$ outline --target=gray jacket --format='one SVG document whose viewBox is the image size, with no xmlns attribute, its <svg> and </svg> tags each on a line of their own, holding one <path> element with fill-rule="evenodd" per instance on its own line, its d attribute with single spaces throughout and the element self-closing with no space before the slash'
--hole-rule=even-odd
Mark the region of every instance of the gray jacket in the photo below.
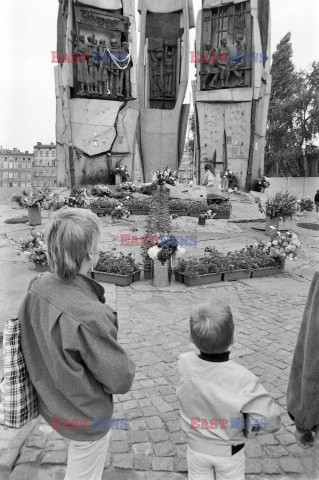
<svg viewBox="0 0 319 480">
<path fill-rule="evenodd" d="M 113 412 L 113 401 L 112 394 L 124 394 L 130 390 L 135 374 L 135 366 L 117 341 L 117 319 L 111 308 L 104 303 L 104 287 L 87 277 L 80 275 L 71 283 L 62 282 L 55 274 L 45 273 L 32 281 L 18 314 L 21 325 L 21 345 L 30 377 L 38 395 L 40 413 L 50 425 L 54 425 L 60 434 L 70 439 L 88 441 L 96 440 L 104 436 L 109 428 Z"/>
</svg>

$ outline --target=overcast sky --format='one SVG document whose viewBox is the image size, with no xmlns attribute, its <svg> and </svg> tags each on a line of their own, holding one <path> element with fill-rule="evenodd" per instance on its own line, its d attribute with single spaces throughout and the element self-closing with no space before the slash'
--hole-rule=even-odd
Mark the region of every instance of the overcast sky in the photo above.
<svg viewBox="0 0 319 480">
<path fill-rule="evenodd" d="M 0 79 L 0 146 L 32 151 L 37 141 L 44 143 L 55 142 L 55 96 L 53 66 L 51 62 L 51 51 L 56 50 L 56 25 L 58 9 L 58 0 L 8 0 L 1 3 L 0 29 L 2 38 L 0 49 L 2 64 Z M 272 53 L 281 38 L 291 30 L 294 55 L 293 60 L 297 68 L 306 68 L 314 61 L 319 59 L 319 15 L 318 0 L 271 0 L 272 42 Z M 194 0 L 195 12 L 196 16 L 201 4 L 201 0 Z M 191 50 L 194 44 L 194 29 L 191 38 Z"/>
</svg>

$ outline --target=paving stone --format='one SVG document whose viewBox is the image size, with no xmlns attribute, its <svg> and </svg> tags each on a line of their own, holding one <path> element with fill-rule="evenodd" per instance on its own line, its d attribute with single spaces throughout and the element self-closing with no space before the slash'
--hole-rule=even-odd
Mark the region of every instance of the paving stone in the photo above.
<svg viewBox="0 0 319 480">
<path fill-rule="evenodd" d="M 268 474 L 275 474 L 282 473 L 282 470 L 280 464 L 279 466 L 279 461 L 273 459 L 265 458 L 260 460 L 262 467 L 263 473 Z"/>
<path fill-rule="evenodd" d="M 42 459 L 41 464 L 41 465 L 48 464 L 53 464 L 57 465 L 66 464 L 67 462 L 67 451 L 63 451 L 59 450 L 61 451 L 50 451 L 45 453 Z"/>
<path fill-rule="evenodd" d="M 125 417 L 129 420 L 137 418 L 139 418 L 143 417 L 143 412 L 142 408 L 135 408 L 137 409 L 130 410 L 125 412 Z"/>
<path fill-rule="evenodd" d="M 47 442 L 47 438 L 46 437 L 38 436 L 30 436 L 27 441 L 26 444 L 27 448 L 28 447 L 38 448 L 43 449 Z"/>
<path fill-rule="evenodd" d="M 113 429 L 111 433 L 111 440 L 114 441 L 127 440 L 128 436 L 128 432 L 127 430 L 117 429 Z"/>
<path fill-rule="evenodd" d="M 173 458 L 161 457 L 154 457 L 152 461 L 152 469 L 155 471 L 169 471 L 173 472 L 174 470 L 174 462 Z"/>
<path fill-rule="evenodd" d="M 246 458 L 246 463 L 245 461 L 246 468 L 245 466 L 246 474 L 258 474 L 262 473 L 262 467 L 259 459 L 252 459 Z"/>
<path fill-rule="evenodd" d="M 128 434 L 128 438 L 129 442 L 135 444 L 133 443 L 147 442 L 149 439 L 149 432 L 146 430 L 138 430 L 133 432 L 131 430 Z"/>
<path fill-rule="evenodd" d="M 279 443 L 277 439 L 275 438 L 273 434 L 260 434 L 262 435 L 258 435 L 257 438 L 258 442 L 262 445 L 278 445 Z"/>
<path fill-rule="evenodd" d="M 152 406 L 147 407 L 143 408 L 143 416 L 146 417 L 152 417 L 158 415 L 159 413 L 156 407 Z"/>
<path fill-rule="evenodd" d="M 171 442 L 167 441 L 165 442 L 154 443 L 154 450 L 156 455 L 159 456 L 174 456 L 176 452 L 175 448 Z"/>
<path fill-rule="evenodd" d="M 147 426 L 145 421 L 146 420 L 138 418 L 140 419 L 134 419 L 129 422 L 129 425 L 132 430 L 139 430 L 139 429 L 143 430 L 147 428 Z"/>
<path fill-rule="evenodd" d="M 16 465 L 18 465 L 28 463 L 36 463 L 42 455 L 42 451 L 40 449 L 34 448 L 23 448 L 22 452 L 16 463 Z"/>
<path fill-rule="evenodd" d="M 181 424 L 180 420 L 175 420 L 177 421 L 171 421 L 167 423 L 168 430 L 172 433 L 177 432 L 181 430 Z"/>
<path fill-rule="evenodd" d="M 67 450 L 68 446 L 66 441 L 63 439 L 59 440 L 48 441 L 45 447 L 45 450 L 48 451 Z"/>
<path fill-rule="evenodd" d="M 178 458 L 174 460 L 175 470 L 177 472 L 185 473 L 183 472 L 188 472 L 188 468 L 187 461 L 186 459 L 178 459 Z"/>
<path fill-rule="evenodd" d="M 282 458 L 280 459 L 280 463 L 284 472 L 289 473 L 303 473 L 304 469 L 299 459 L 292 457 L 285 457 L 287 458 Z"/>
<path fill-rule="evenodd" d="M 252 441 L 251 443 L 249 440 L 246 444 L 245 449 L 245 453 L 248 458 L 252 458 L 261 457 L 262 455 L 262 451 L 261 447 L 256 441 Z"/>
<path fill-rule="evenodd" d="M 279 435 L 280 434 L 275 435 L 277 439 L 280 443 L 281 444 L 285 446 L 290 445 L 296 442 L 295 434 L 294 436 L 293 434 L 286 432 L 288 433 L 286 433 Z"/>
<path fill-rule="evenodd" d="M 155 430 L 150 430 L 150 436 L 153 442 L 159 442 L 164 441 L 169 439 L 169 437 L 166 431 L 162 429 L 153 429 Z"/>
<path fill-rule="evenodd" d="M 182 444 L 186 442 L 186 434 L 182 431 L 178 431 L 180 432 L 175 432 L 170 434 L 170 440 L 175 444 Z"/>
<path fill-rule="evenodd" d="M 277 458 L 282 457 L 288 455 L 288 451 L 282 446 L 280 445 L 276 445 L 278 446 L 266 446 L 264 447 L 265 451 L 269 457 Z"/>
<path fill-rule="evenodd" d="M 140 470 L 147 471 L 151 470 L 152 460 L 152 458 L 144 455 L 135 455 L 134 458 L 134 467 L 136 470 Z"/>
<path fill-rule="evenodd" d="M 158 417 L 154 417 L 156 416 L 152 417 L 145 418 L 145 422 L 146 422 L 148 428 L 151 429 L 158 429 L 162 427 L 163 425 L 163 424 L 162 420 Z"/>
<path fill-rule="evenodd" d="M 121 453 L 125 453 L 129 451 L 129 445 L 127 441 L 111 441 L 110 446 L 110 452 L 116 454 Z"/>
<path fill-rule="evenodd" d="M 144 443 L 136 443 L 132 445 L 132 449 L 135 454 L 138 455 L 148 455 L 152 453 L 153 452 L 153 448 L 151 443 L 147 442 L 142 442 Z"/>
<path fill-rule="evenodd" d="M 113 460 L 112 465 L 114 468 L 125 469 L 129 470 L 133 468 L 133 462 L 134 462 L 132 453 L 123 453 L 119 454 L 114 454 L 113 456 Z M 108 477 L 106 478 L 110 478 L 112 477 Z"/>
</svg>

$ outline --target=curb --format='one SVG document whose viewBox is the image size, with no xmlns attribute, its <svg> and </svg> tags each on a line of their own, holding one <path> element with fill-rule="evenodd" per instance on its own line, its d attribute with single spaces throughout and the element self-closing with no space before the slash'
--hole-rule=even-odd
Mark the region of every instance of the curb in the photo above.
<svg viewBox="0 0 319 480">
<path fill-rule="evenodd" d="M 19 433 L 15 437 L 9 445 L 5 449 L 1 450 L 0 467 L 0 480 L 8 480 L 12 471 L 21 449 L 29 435 L 30 435 L 35 428 L 41 421 L 41 416 L 38 416 L 37 418 L 30 421 L 20 429 Z"/>
</svg>

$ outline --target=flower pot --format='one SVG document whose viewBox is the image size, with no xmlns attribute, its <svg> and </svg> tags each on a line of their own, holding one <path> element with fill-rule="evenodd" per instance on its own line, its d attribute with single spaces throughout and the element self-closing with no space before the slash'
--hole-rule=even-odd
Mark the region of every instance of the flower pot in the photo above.
<svg viewBox="0 0 319 480">
<path fill-rule="evenodd" d="M 279 267 L 275 266 L 272 266 L 268 267 L 260 268 L 252 270 L 252 278 L 259 278 L 271 276 L 276 275 L 279 273 Z"/>
<path fill-rule="evenodd" d="M 141 270 L 139 270 L 133 273 L 133 282 L 139 281 L 141 276 Z"/>
<path fill-rule="evenodd" d="M 198 224 L 201 225 L 205 225 L 206 223 L 206 218 L 200 218 L 199 216 L 198 220 Z"/>
<path fill-rule="evenodd" d="M 41 225 L 41 210 L 39 205 L 35 205 L 34 207 L 29 207 L 28 210 L 29 224 L 30 226 L 34 226 Z"/>
<path fill-rule="evenodd" d="M 103 283 L 114 284 L 118 286 L 129 286 L 133 281 L 133 274 L 127 275 L 112 274 L 104 272 L 96 271 L 94 271 L 92 277 L 97 281 Z"/>
<path fill-rule="evenodd" d="M 227 272 L 223 273 L 223 281 L 236 281 L 242 279 L 247 279 L 251 278 L 251 270 L 249 269 L 244 269 L 240 270 L 236 270 L 232 272 Z"/>
<path fill-rule="evenodd" d="M 120 185 L 122 182 L 122 178 L 120 174 L 115 174 L 115 185 Z"/>
<path fill-rule="evenodd" d="M 153 276 L 152 274 L 152 270 L 150 269 L 144 269 L 144 280 L 152 280 Z"/>
<path fill-rule="evenodd" d="M 156 260 L 153 260 L 154 267 L 153 286 L 163 288 L 170 286 L 171 284 L 172 269 L 171 266 L 171 259 L 166 261 L 163 265 L 159 260 L 155 259 Z"/>
<path fill-rule="evenodd" d="M 199 286 L 214 283 L 221 282 L 222 280 L 222 273 L 210 273 L 212 274 L 207 274 L 201 275 L 194 277 L 190 277 L 184 274 L 183 276 L 184 278 L 184 283 L 189 286 Z"/>
<path fill-rule="evenodd" d="M 97 208 L 91 207 L 91 211 L 99 216 L 106 216 L 106 210 L 103 208 Z"/>
<path fill-rule="evenodd" d="M 147 215 L 150 213 L 146 210 L 131 210 L 131 214 L 134 215 Z"/>
<path fill-rule="evenodd" d="M 184 275 L 182 273 L 175 270 L 174 273 L 175 277 L 175 281 L 182 283 L 184 283 Z"/>
<path fill-rule="evenodd" d="M 269 236 L 272 236 L 275 232 L 275 230 L 270 227 L 275 227 L 278 231 L 279 229 L 279 217 L 275 217 L 273 218 L 267 217 L 266 220 L 265 234 Z"/>
<path fill-rule="evenodd" d="M 202 212 L 198 211 L 196 212 L 189 212 L 189 216 L 192 217 L 199 217 L 200 214 L 205 212 L 201 211 Z"/>
<path fill-rule="evenodd" d="M 188 216 L 188 212 L 185 210 L 170 210 L 170 215 L 184 216 Z"/>
<path fill-rule="evenodd" d="M 36 262 L 35 266 L 35 270 L 41 272 L 51 272 L 51 267 L 50 269 L 49 265 L 47 265 L 37 264 Z"/>
</svg>

